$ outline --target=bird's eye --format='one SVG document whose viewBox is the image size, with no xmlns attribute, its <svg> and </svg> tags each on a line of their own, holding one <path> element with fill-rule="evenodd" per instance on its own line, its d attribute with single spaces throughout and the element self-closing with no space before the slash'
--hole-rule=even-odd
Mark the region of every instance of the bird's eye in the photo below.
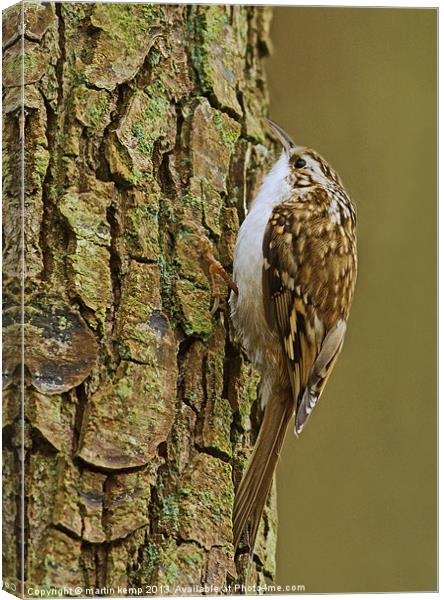
<svg viewBox="0 0 444 600">
<path fill-rule="evenodd" d="M 295 167 L 299 169 L 299 168 L 303 168 L 306 164 L 306 161 L 302 158 L 298 158 L 295 163 Z"/>
</svg>

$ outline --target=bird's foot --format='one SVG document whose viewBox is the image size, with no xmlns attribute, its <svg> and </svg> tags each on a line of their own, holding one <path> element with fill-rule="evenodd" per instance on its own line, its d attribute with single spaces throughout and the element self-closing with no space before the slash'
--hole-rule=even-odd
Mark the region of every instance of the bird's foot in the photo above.
<svg viewBox="0 0 444 600">
<path fill-rule="evenodd" d="M 221 263 L 214 257 L 214 248 L 212 243 L 205 234 L 202 228 L 197 229 L 195 224 L 190 224 L 189 227 L 196 230 L 190 237 L 191 242 L 197 251 L 210 284 L 213 302 L 211 313 L 212 315 L 218 310 L 221 294 L 219 283 L 221 278 L 225 283 L 237 296 L 238 290 L 236 285 Z"/>
<path fill-rule="evenodd" d="M 207 270 L 211 288 L 213 301 L 213 305 L 211 311 L 214 315 L 219 306 L 221 293 L 218 279 L 219 281 L 220 277 L 237 296 L 238 292 L 238 288 L 230 276 L 219 261 L 214 256 L 211 243 L 203 244 L 202 251 L 202 257 Z"/>
<path fill-rule="evenodd" d="M 212 289 L 213 305 L 211 310 L 211 314 L 215 314 L 219 306 L 220 298 L 220 290 L 218 278 L 222 278 L 230 289 L 233 290 L 236 295 L 238 294 L 238 288 L 230 276 L 219 261 L 211 254 L 205 257 L 208 266 L 208 270 L 211 288 Z"/>
</svg>

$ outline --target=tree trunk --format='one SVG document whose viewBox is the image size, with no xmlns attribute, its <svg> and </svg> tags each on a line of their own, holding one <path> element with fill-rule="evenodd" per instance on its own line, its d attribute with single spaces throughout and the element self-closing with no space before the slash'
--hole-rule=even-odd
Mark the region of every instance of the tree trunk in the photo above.
<svg viewBox="0 0 444 600">
<path fill-rule="evenodd" d="M 257 379 L 234 338 L 224 292 L 217 315 L 211 316 L 211 294 L 201 248 L 207 242 L 230 273 L 237 229 L 269 163 L 263 126 L 268 100 L 261 59 L 268 49 L 269 8 L 75 3 L 24 4 L 24 41 L 18 35 L 22 7 L 9 8 L 4 16 L 4 268 L 5 314 L 4 555 L 4 589 L 21 591 L 21 530 L 24 526 L 24 595 L 34 589 L 68 587 L 66 593 L 125 595 L 125 587 L 142 588 L 142 594 L 181 593 L 179 586 L 209 586 L 214 591 L 236 581 L 259 583 L 274 575 L 275 513 L 272 499 L 264 518 L 253 569 L 247 569 L 246 554 L 234 561 L 231 517 L 234 493 L 254 441 Z M 25 261 L 24 310 L 20 309 L 20 247 Z M 20 161 L 22 133 L 24 137 L 24 197 L 20 190 Z M 23 517 L 20 489 L 21 457 L 25 456 Z M 23 41 L 24 107 L 19 92 Z M 23 372 L 19 347 L 21 332 L 25 340 Z M 21 382 L 24 386 L 24 422 L 20 417 Z M 21 231 L 21 200 L 25 206 Z"/>
</svg>

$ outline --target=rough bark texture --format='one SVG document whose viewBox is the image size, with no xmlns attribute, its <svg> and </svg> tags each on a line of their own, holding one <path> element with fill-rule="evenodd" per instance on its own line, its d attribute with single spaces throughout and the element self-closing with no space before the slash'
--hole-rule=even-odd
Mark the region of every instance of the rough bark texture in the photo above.
<svg viewBox="0 0 444 600">
<path fill-rule="evenodd" d="M 269 9 L 245 7 L 24 3 L 24 116 L 21 120 L 20 69 L 21 64 L 20 7 L 9 8 L 4 16 L 4 279 L 5 283 L 4 522 L 4 587 L 20 580 L 20 457 L 25 453 L 25 588 L 76 586 L 123 596 L 127 587 L 142 588 L 144 593 L 180 593 L 175 586 L 199 585 L 219 586 L 236 581 L 262 582 L 274 572 L 275 510 L 267 508 L 254 565 L 246 574 L 246 555 L 234 562 L 231 517 L 234 492 L 254 441 L 257 379 L 232 335 L 225 298 L 215 318 L 210 314 L 211 295 L 199 245 L 208 240 L 229 272 L 238 226 L 269 162 L 262 126 L 268 98 L 260 59 L 267 53 Z M 20 133 L 25 139 L 24 248 L 26 275 L 24 284 L 25 392 L 24 449 L 20 416 L 20 312 L 18 294 L 20 287 Z"/>
</svg>

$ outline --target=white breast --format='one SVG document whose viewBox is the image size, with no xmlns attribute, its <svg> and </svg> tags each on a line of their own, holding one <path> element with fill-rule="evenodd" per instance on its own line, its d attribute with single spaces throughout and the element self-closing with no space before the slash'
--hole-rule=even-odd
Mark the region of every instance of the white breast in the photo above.
<svg viewBox="0 0 444 600">
<path fill-rule="evenodd" d="M 287 199 L 290 195 L 291 189 L 286 180 L 289 173 L 288 160 L 284 152 L 265 178 L 256 198 L 239 231 L 234 256 L 234 278 L 239 290 L 239 295 L 231 294 L 230 301 L 232 318 L 240 338 L 250 359 L 256 367 L 260 367 L 263 361 L 265 348 L 270 342 L 269 338 L 269 332 L 264 313 L 262 287 L 263 252 L 262 248 L 264 233 L 273 208 Z"/>
</svg>

